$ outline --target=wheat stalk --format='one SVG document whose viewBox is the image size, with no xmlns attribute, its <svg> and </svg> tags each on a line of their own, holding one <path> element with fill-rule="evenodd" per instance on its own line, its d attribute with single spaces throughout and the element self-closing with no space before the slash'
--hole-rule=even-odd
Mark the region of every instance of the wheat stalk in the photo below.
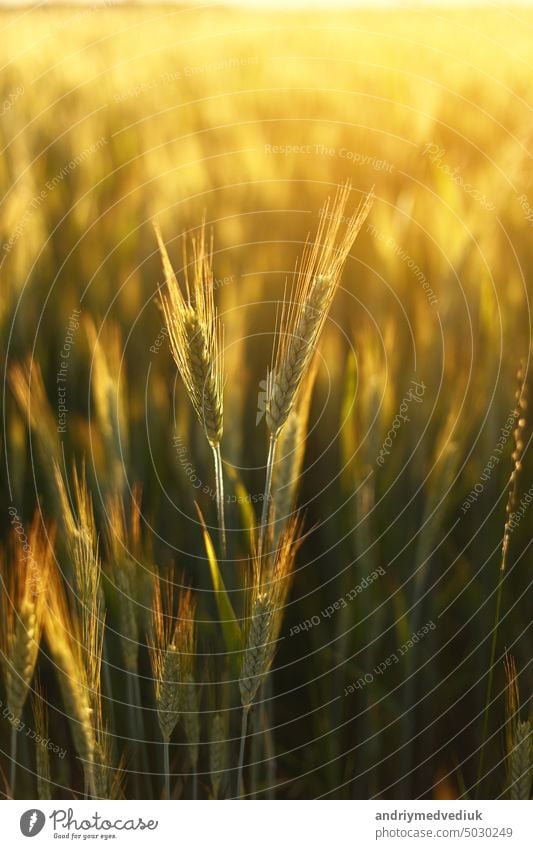
<svg viewBox="0 0 533 849">
<path fill-rule="evenodd" d="M 500 564 L 496 596 L 495 613 L 491 643 L 481 738 L 480 752 L 477 777 L 477 789 L 482 780 L 491 698 L 500 619 L 503 590 L 503 582 L 510 547 L 512 514 L 516 500 L 518 480 L 522 467 L 522 458 L 524 446 L 524 435 L 526 424 L 525 416 L 528 402 L 524 365 L 521 361 L 517 373 L 517 388 L 515 392 L 515 403 L 514 416 L 516 425 L 513 433 L 514 447 L 512 455 L 512 469 L 509 481 L 506 508 L 506 518 L 503 535 Z"/>
<path fill-rule="evenodd" d="M 218 712 L 213 717 L 211 725 L 209 756 L 209 764 L 212 788 L 214 798 L 220 798 L 221 791 L 223 787 L 225 775 L 228 768 L 228 730 L 227 713 Z"/>
<path fill-rule="evenodd" d="M 40 742 L 36 742 L 35 746 L 36 758 L 36 770 L 38 798 L 42 800 L 48 800 L 52 799 L 51 786 L 50 761 L 48 748 Z M 42 742 L 48 739 L 48 717 L 43 694 L 40 685 L 36 684 L 32 701 L 33 713 L 36 733 Z"/>
<path fill-rule="evenodd" d="M 323 209 L 317 234 L 313 242 L 307 242 L 300 267 L 296 271 L 290 297 L 283 304 L 277 329 L 271 368 L 268 377 L 266 419 L 269 436 L 269 444 L 259 546 L 261 551 L 272 505 L 271 500 L 272 476 L 279 436 L 289 417 L 315 352 L 349 252 L 373 202 L 372 192 L 367 196 L 352 217 L 347 219 L 344 213 L 351 189 L 348 183 L 337 192 L 332 204 L 329 198 Z"/>
<path fill-rule="evenodd" d="M 517 671 L 514 659 L 511 655 L 506 655 L 504 662 L 506 681 L 506 717 L 505 736 L 507 759 L 509 794 L 509 798 L 515 800 L 529 800 L 531 791 L 532 738 L 531 720 L 521 721 L 520 716 L 520 703 Z"/>
<path fill-rule="evenodd" d="M 115 799 L 119 797 L 121 789 L 122 768 L 115 769 L 112 765 L 112 742 L 107 725 L 103 717 L 101 700 L 99 701 L 94 716 L 95 743 L 94 764 L 94 774 L 95 794 L 98 799 Z"/>
<path fill-rule="evenodd" d="M 200 733 L 200 729 L 198 695 L 196 683 L 193 677 L 189 673 L 184 673 L 182 688 L 182 717 L 183 725 L 188 744 L 192 775 L 192 797 L 197 799 L 197 778 L 199 751 Z"/>
<path fill-rule="evenodd" d="M 185 281 L 185 298 L 177 280 L 159 229 L 156 223 L 155 230 L 161 256 L 167 289 L 161 292 L 160 299 L 168 330 L 172 354 L 197 415 L 213 453 L 215 472 L 219 529 L 223 554 L 226 549 L 223 474 L 220 446 L 223 432 L 223 351 L 222 328 L 215 306 L 212 264 L 212 245 L 206 246 L 205 224 L 201 228 L 199 238 L 192 238 L 193 266 L 193 279 L 191 287 L 187 270 L 187 259 L 184 257 Z"/>
</svg>

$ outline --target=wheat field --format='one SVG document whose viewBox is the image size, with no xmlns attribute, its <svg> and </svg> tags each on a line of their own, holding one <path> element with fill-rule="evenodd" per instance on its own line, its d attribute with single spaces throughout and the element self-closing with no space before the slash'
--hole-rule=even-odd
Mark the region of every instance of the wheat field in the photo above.
<svg viewBox="0 0 533 849">
<path fill-rule="evenodd" d="M 3 379 L 1 451 L 0 792 L 4 798 L 529 799 L 531 792 L 531 499 L 531 308 L 533 268 L 532 71 L 533 13 L 526 9 L 286 12 L 157 6 L 116 8 L 85 6 L 1 11 L 0 352 Z"/>
</svg>

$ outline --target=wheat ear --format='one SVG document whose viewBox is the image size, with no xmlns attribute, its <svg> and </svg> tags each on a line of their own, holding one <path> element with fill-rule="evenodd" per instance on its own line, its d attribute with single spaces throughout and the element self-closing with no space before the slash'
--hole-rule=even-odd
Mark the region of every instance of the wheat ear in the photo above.
<svg viewBox="0 0 533 849">
<path fill-rule="evenodd" d="M 198 689 L 195 678 L 196 640 L 196 630 L 193 622 L 192 627 L 189 623 L 183 628 L 182 665 L 182 691 L 181 695 L 182 705 L 182 722 L 188 744 L 189 755 L 192 774 L 192 796 L 194 800 L 197 796 L 197 779 L 200 737 L 199 700 Z M 194 614 L 194 609 L 192 608 L 186 613 L 190 616 Z"/>
<path fill-rule="evenodd" d="M 281 626 L 286 599 L 289 591 L 296 553 L 302 541 L 299 534 L 300 524 L 297 516 L 289 521 L 281 535 L 278 547 L 274 555 L 264 555 L 259 550 L 252 560 L 252 583 L 247 594 L 248 598 L 248 608 L 245 621 L 245 647 L 239 680 L 239 685 L 242 708 L 242 719 L 237 781 L 237 796 L 241 796 L 245 746 L 247 731 L 248 715 L 260 687 L 269 673 L 274 656 Z"/>
<path fill-rule="evenodd" d="M 319 359 L 316 355 L 306 375 L 294 406 L 285 425 L 280 434 L 277 451 L 277 458 L 273 468 L 272 491 L 273 514 L 276 518 L 273 527 L 273 546 L 276 550 L 283 529 L 294 510 L 299 486 L 299 481 L 305 452 L 307 428 L 313 388 L 318 369 Z"/>
<path fill-rule="evenodd" d="M 91 694 L 92 706 L 96 710 L 100 694 L 100 690 L 104 629 L 104 599 L 101 583 L 101 566 L 96 528 L 91 497 L 87 487 L 84 467 L 80 476 L 74 467 L 74 498 L 72 503 L 59 467 L 54 464 L 54 472 L 61 505 L 67 545 L 70 561 L 74 571 L 80 611 L 83 653 L 87 679 Z"/>
<path fill-rule="evenodd" d="M 53 532 L 49 533 L 41 526 L 40 517 L 36 514 L 30 529 L 27 543 L 23 545 L 14 529 L 11 548 L 13 562 L 8 572 L 2 559 L 2 614 L 0 655 L 4 678 L 7 706 L 12 716 L 10 786 L 13 799 L 15 794 L 18 723 L 26 701 L 37 661 L 44 617 L 48 576 L 53 556 Z"/>
<path fill-rule="evenodd" d="M 514 734 L 514 744 L 510 754 L 510 798 L 514 800 L 530 800 L 532 780 L 531 775 L 531 757 L 533 737 L 530 720 L 524 721 L 517 721 Z"/>
<path fill-rule="evenodd" d="M 148 570 L 142 567 L 147 558 L 141 539 L 140 520 L 141 486 L 136 484 L 133 489 L 130 514 L 128 523 L 122 496 L 116 493 L 109 496 L 106 502 L 106 543 L 109 578 L 115 589 L 119 637 L 127 678 L 127 690 L 128 710 L 132 740 L 136 742 L 134 753 L 135 780 L 138 798 L 142 797 L 141 771 L 149 775 L 149 764 L 144 741 L 145 737 L 138 664 L 140 631 L 143 611 L 147 605 L 146 578 Z"/>
<path fill-rule="evenodd" d="M 216 484 L 219 530 L 223 554 L 226 549 L 226 534 L 225 530 L 223 472 L 220 446 L 223 432 L 223 348 L 222 327 L 215 307 L 212 262 L 212 245 L 206 246 L 205 224 L 201 226 L 199 238 L 192 238 L 193 268 L 192 286 L 189 280 L 186 255 L 184 259 L 185 279 L 185 297 L 180 287 L 168 256 L 159 228 L 156 223 L 155 230 L 161 256 L 166 285 L 160 296 L 161 304 L 168 330 L 171 349 L 176 364 L 213 453 Z"/>
<path fill-rule="evenodd" d="M 126 518 L 122 497 L 115 493 L 106 499 L 106 545 L 109 576 L 117 592 L 117 615 L 119 623 L 119 636 L 125 666 L 130 678 L 137 675 L 138 668 L 139 637 L 140 627 L 137 598 L 138 568 L 136 560 L 136 552 L 130 550 L 131 546 L 126 527 Z"/>
<path fill-rule="evenodd" d="M 152 602 L 152 618 L 149 639 L 150 656 L 155 687 L 155 694 L 158 720 L 163 743 L 165 797 L 170 799 L 170 778 L 169 745 L 172 734 L 179 719 L 182 707 L 183 657 L 194 642 L 194 624 L 195 604 L 191 590 L 181 591 L 176 617 L 173 611 L 173 597 L 172 586 L 169 582 L 163 595 L 160 579 L 155 578 Z"/>
<path fill-rule="evenodd" d="M 92 357 L 91 364 L 91 389 L 99 432 L 102 438 L 106 461 L 106 482 L 114 492 L 122 492 L 125 485 L 125 470 L 128 465 L 129 450 L 128 445 L 127 389 L 125 371 L 122 367 L 122 354 L 123 348 L 120 327 L 114 323 L 108 324 L 98 333 L 91 318 L 86 318 L 84 322 Z"/>
<path fill-rule="evenodd" d="M 59 468 L 56 464 L 54 470 L 61 506 L 68 552 L 74 571 L 81 625 L 81 655 L 85 668 L 85 674 L 92 717 L 95 748 L 90 773 L 86 770 L 86 795 L 91 779 L 94 785 L 92 793 L 99 798 L 107 798 L 110 779 L 108 737 L 102 717 L 102 670 L 105 677 L 108 697 L 112 698 L 109 666 L 104 657 L 105 605 L 101 581 L 101 562 L 92 502 L 86 483 L 85 469 L 79 474 L 74 466 L 73 479 L 73 504 Z"/>
<path fill-rule="evenodd" d="M 272 505 L 271 500 L 272 474 L 279 436 L 288 419 L 315 352 L 349 252 L 361 227 L 369 212 L 373 201 L 372 192 L 365 198 L 353 216 L 347 219 L 344 214 L 351 189 L 348 183 L 337 192 L 332 204 L 329 198 L 323 209 L 317 234 L 313 242 L 307 242 L 300 267 L 296 271 L 290 296 L 283 304 L 277 329 L 271 369 L 268 376 L 266 419 L 269 436 L 269 446 L 259 545 L 261 551 Z"/>
<path fill-rule="evenodd" d="M 96 739 L 93 724 L 93 712 L 94 692 L 89 688 L 82 635 L 77 616 L 71 609 L 67 601 L 59 572 L 55 569 L 51 571 L 49 599 L 45 620 L 45 630 L 48 644 L 55 664 L 58 681 L 62 695 L 66 714 L 69 721 L 74 745 L 82 763 L 85 777 L 85 795 L 89 794 L 96 796 L 94 765 L 96 746 Z"/>
<path fill-rule="evenodd" d="M 57 429 L 57 424 L 48 399 L 40 367 L 36 360 L 29 359 L 24 364 L 14 363 L 8 371 L 8 378 L 11 389 L 23 416 L 36 437 L 37 445 L 45 463 L 49 463 L 50 457 L 60 458 L 60 446 Z"/>
</svg>

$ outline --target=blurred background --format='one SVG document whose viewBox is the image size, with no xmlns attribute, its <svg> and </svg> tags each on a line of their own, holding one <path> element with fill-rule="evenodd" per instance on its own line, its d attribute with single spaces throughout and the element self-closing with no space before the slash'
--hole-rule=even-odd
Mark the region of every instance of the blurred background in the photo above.
<svg viewBox="0 0 533 849">
<path fill-rule="evenodd" d="M 225 662 L 195 500 L 212 527 L 216 522 L 210 454 L 174 365 L 156 298 L 162 276 L 152 223 L 157 218 L 179 277 L 183 267 L 182 235 L 206 222 L 214 237 L 215 296 L 225 330 L 225 430 L 222 449 L 226 463 L 231 554 L 221 568 L 237 610 L 248 550 L 247 532 L 264 485 L 267 438 L 262 412 L 278 302 L 329 195 L 349 180 L 352 210 L 373 186 L 375 203 L 349 257 L 323 338 L 299 488 L 308 536 L 298 558 L 268 696 L 268 729 L 255 724 L 250 749 L 258 798 L 416 798 L 497 797 L 507 791 L 503 652 L 516 658 L 524 719 L 531 694 L 531 519 L 527 507 L 511 532 L 506 570 L 499 570 L 517 421 L 522 458 L 516 481 L 516 511 L 532 483 L 527 405 L 531 335 L 530 295 L 533 263 L 532 78 L 533 12 L 528 8 L 341 9 L 312 3 L 305 9 L 157 6 L 6 9 L 1 13 L 0 322 L 3 387 L 0 522 L 8 562 L 11 505 L 29 526 L 36 507 L 50 523 L 59 517 L 51 458 L 69 472 L 84 459 L 100 535 L 105 533 L 105 498 L 119 490 L 127 503 L 136 482 L 142 486 L 142 530 L 150 560 L 164 572 L 173 563 L 197 591 L 200 620 L 198 665 L 206 681 L 199 783 L 209 795 L 208 726 Z M 51 736 L 70 746 L 45 648 L 41 676 L 47 696 Z M 52 762 L 58 799 L 79 791 L 75 757 Z M 34 798 L 32 750 L 25 751 L 18 793 Z M 155 769 L 153 710 L 146 709 L 148 768 Z M 120 656 L 111 631 L 107 638 L 112 674 L 121 677 Z M 9 727 L 0 724 L 0 763 L 8 770 Z M 109 589 L 107 625 L 117 628 L 117 600 Z M 141 646 L 141 684 L 149 704 L 148 662 Z M 227 704 L 230 748 L 239 717 Z M 13 377 L 13 367 L 25 370 L 30 396 Z M 495 670 L 484 728 L 490 658 Z M 426 626 L 426 633 L 402 653 L 414 633 Z M 133 793 L 126 773 L 123 793 Z"/>
</svg>

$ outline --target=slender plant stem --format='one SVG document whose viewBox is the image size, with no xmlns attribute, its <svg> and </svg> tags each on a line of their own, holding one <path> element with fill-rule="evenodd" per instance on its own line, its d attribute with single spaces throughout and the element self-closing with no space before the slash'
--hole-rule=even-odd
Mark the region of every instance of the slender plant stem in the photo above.
<svg viewBox="0 0 533 849">
<path fill-rule="evenodd" d="M 271 675 L 269 675 L 263 687 L 263 700 L 260 707 L 260 720 L 262 731 L 266 764 L 266 776 L 267 790 L 266 797 L 269 799 L 275 799 L 276 764 L 275 751 L 272 730 L 273 688 L 273 680 Z"/>
<path fill-rule="evenodd" d="M 169 742 L 166 740 L 164 740 L 163 745 L 164 767 L 164 778 L 165 798 L 170 800 L 170 765 Z"/>
<path fill-rule="evenodd" d="M 253 800 L 256 799 L 256 792 L 258 784 L 259 762 L 261 757 L 260 750 L 260 746 L 261 742 L 259 738 L 258 731 L 255 726 L 256 724 L 253 720 L 255 715 L 251 715 L 252 723 L 250 731 L 251 739 L 251 743 L 250 747 L 251 753 L 251 763 L 249 769 L 249 798 Z"/>
<path fill-rule="evenodd" d="M 101 663 L 104 691 L 111 705 L 113 702 L 113 694 L 108 655 L 105 638 L 102 643 L 102 663 Z M 112 735 L 115 732 L 113 711 L 109 711 L 110 717 L 110 728 Z"/>
<path fill-rule="evenodd" d="M 221 547 L 224 558 L 226 554 L 226 534 L 224 512 L 224 492 L 223 467 L 220 447 L 220 443 L 215 444 L 211 444 L 214 459 L 216 486 L 216 494 L 218 518 L 219 530 Z"/>
<path fill-rule="evenodd" d="M 271 496 L 273 469 L 277 442 L 277 437 L 270 435 L 266 473 L 264 497 L 262 509 L 261 523 L 259 539 L 259 553 L 262 552 L 266 530 L 270 518 Z"/>
<path fill-rule="evenodd" d="M 197 801 L 198 797 L 198 776 L 196 771 L 195 771 L 192 776 L 192 799 Z"/>
<path fill-rule="evenodd" d="M 17 733 L 17 729 L 14 724 L 11 728 L 11 755 L 10 778 L 10 788 L 11 798 L 15 799 L 16 768 L 17 764 L 16 760 L 17 754 L 17 744 L 18 740 Z"/>
<path fill-rule="evenodd" d="M 493 683 L 495 660 L 496 656 L 498 632 L 500 620 L 503 591 L 503 580 L 505 569 L 505 561 L 502 559 L 499 575 L 496 600 L 495 618 L 492 635 L 486 693 L 484 711 L 479 761 L 476 786 L 476 798 L 478 798 L 479 789 L 483 776 L 484 759 L 488 729 L 489 712 Z"/>
<path fill-rule="evenodd" d="M 92 768 L 90 781 L 89 785 L 90 791 L 90 796 L 95 799 L 99 798 L 97 793 L 95 780 L 94 773 L 94 768 Z"/>
<path fill-rule="evenodd" d="M 417 677 L 416 652 L 409 652 L 405 661 L 406 666 L 405 683 L 403 693 L 404 704 L 403 735 L 403 745 L 399 760 L 401 777 L 400 791 L 404 798 L 409 798 L 411 794 L 415 792 L 412 785 L 415 779 L 416 766 L 415 761 L 415 749 L 413 743 L 415 736 L 415 710 L 417 699 Z M 420 539 L 414 562 L 418 564 L 414 579 L 414 586 L 411 627 L 412 633 L 416 633 L 422 624 L 427 602 L 424 597 L 427 591 L 433 541 L 429 519 L 431 512 L 431 507 L 424 516 L 423 530 Z"/>
<path fill-rule="evenodd" d="M 138 730 L 137 734 L 138 738 L 139 748 L 141 756 L 141 767 L 144 773 L 148 798 L 151 799 L 153 794 L 152 790 L 149 765 L 145 743 L 144 720 L 141 691 L 140 687 L 138 669 L 133 673 L 129 673 L 133 681 L 134 699 L 136 720 L 138 724 Z"/>
<path fill-rule="evenodd" d="M 139 753 L 140 755 L 140 746 L 141 742 L 139 732 L 139 712 L 137 707 L 138 703 L 136 698 L 134 674 L 128 669 L 127 676 L 128 706 L 128 711 L 130 722 L 131 743 L 134 754 L 134 760 L 133 765 L 135 772 L 134 779 L 137 798 L 141 798 L 141 784 L 140 771 L 141 767 Z"/>
<path fill-rule="evenodd" d="M 249 707 L 243 707 L 242 712 L 241 734 L 240 747 L 237 781 L 237 790 L 236 794 L 237 798 L 241 798 L 242 793 L 241 791 L 243 775 L 245 747 L 246 742 Z"/>
<path fill-rule="evenodd" d="M 83 766 L 84 778 L 84 798 L 87 799 L 93 798 L 94 799 L 98 798 L 96 787 L 94 767 L 94 761 L 86 761 Z"/>
</svg>

